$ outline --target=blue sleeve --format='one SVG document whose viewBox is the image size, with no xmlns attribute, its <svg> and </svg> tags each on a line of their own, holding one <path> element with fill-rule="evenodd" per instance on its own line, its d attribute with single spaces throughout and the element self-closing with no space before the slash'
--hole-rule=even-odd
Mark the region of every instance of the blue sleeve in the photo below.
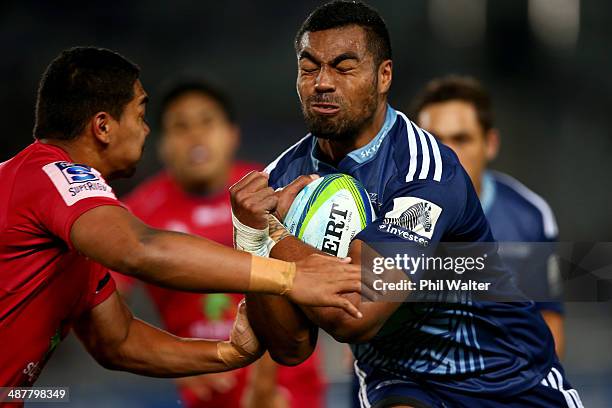
<svg viewBox="0 0 612 408">
<path fill-rule="evenodd" d="M 385 257 L 394 257 L 399 254 L 413 257 L 433 255 L 438 243 L 460 241 L 469 242 L 488 241 L 493 241 L 490 230 L 477 197 L 471 185 L 467 183 L 465 173 L 461 170 L 445 183 L 428 180 L 403 184 L 390 194 L 385 193 L 382 209 L 378 214 L 382 215 L 358 234 L 355 238 L 364 242 L 377 253 Z M 412 271 L 412 279 L 416 281 L 422 277 L 418 271 Z"/>
<path fill-rule="evenodd" d="M 547 301 L 536 302 L 536 308 L 540 311 L 551 311 L 560 314 L 564 314 L 564 306 L 562 301 L 563 295 L 563 280 L 557 253 L 557 236 L 548 238 L 543 236 L 542 242 L 548 241 L 548 245 L 545 246 L 545 252 L 538 262 L 535 266 L 537 273 L 535 275 L 540 277 L 541 282 L 536 283 L 536 287 L 542 292 L 537 295 Z"/>
<path fill-rule="evenodd" d="M 381 242 L 399 243 L 412 246 L 427 247 L 432 243 L 442 242 L 442 237 L 449 231 L 461 211 L 458 201 L 451 200 L 447 195 L 442 193 L 440 183 L 430 182 L 423 183 L 411 183 L 396 191 L 389 197 L 385 197 L 381 211 L 381 216 L 358 234 L 356 238 L 368 243 Z"/>
<path fill-rule="evenodd" d="M 563 282 L 557 254 L 558 235 L 554 227 L 555 235 L 547 234 L 544 216 L 538 211 L 539 222 L 542 228 L 538 232 L 535 241 L 538 243 L 534 249 L 535 255 L 529 261 L 525 272 L 529 275 L 520 280 L 524 282 L 521 286 L 530 288 L 525 290 L 529 292 L 531 296 L 536 302 L 536 308 L 540 311 L 552 311 L 560 314 L 564 314 L 564 307 L 562 302 L 563 292 Z"/>
</svg>

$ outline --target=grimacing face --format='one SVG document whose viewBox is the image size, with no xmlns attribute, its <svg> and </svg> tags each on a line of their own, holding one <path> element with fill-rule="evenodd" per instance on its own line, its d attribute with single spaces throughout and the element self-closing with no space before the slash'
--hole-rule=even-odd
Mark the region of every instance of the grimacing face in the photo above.
<svg viewBox="0 0 612 408">
<path fill-rule="evenodd" d="M 162 137 L 160 143 L 160 155 L 167 169 L 180 184 L 189 189 L 195 189 L 219 182 L 219 178 L 224 178 L 231 166 L 239 141 L 239 128 L 230 121 L 221 106 L 212 98 L 198 91 L 193 91 L 181 95 L 168 105 L 162 117 Z M 226 180 L 220 180 L 223 184 Z"/>
<path fill-rule="evenodd" d="M 115 170 L 110 178 L 119 177 L 129 177 L 135 172 L 137 163 L 140 161 L 143 153 L 145 140 L 151 130 L 145 120 L 146 103 L 148 102 L 148 97 L 140 81 L 138 79 L 134 84 L 134 96 L 130 102 L 126 105 L 119 120 L 111 119 L 114 122 L 112 142 L 109 146 L 110 154 L 107 159 L 112 161 L 112 168 Z"/>
<path fill-rule="evenodd" d="M 297 89 L 305 121 L 310 132 L 323 139 L 338 140 L 350 139 L 358 134 L 361 129 L 372 121 L 379 103 L 378 80 L 378 67 L 375 66 L 372 53 L 367 48 L 367 33 L 361 26 L 351 25 L 343 27 L 313 32 L 307 32 L 302 36 L 298 52 L 298 66 Z"/>
<path fill-rule="evenodd" d="M 443 102 L 428 104 L 418 113 L 417 124 L 431 133 L 444 144 L 453 149 L 477 189 L 480 187 L 482 175 L 489 161 L 497 155 L 497 135 L 495 130 L 485 132 L 478 120 L 476 108 L 470 102 L 459 100 L 450 100 Z"/>
</svg>

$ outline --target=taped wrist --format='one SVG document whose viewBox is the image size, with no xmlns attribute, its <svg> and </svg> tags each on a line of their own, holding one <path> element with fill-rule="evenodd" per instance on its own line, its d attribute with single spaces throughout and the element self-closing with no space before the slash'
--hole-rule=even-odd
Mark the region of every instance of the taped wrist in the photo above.
<svg viewBox="0 0 612 408">
<path fill-rule="evenodd" d="M 270 258 L 265 258 L 253 255 L 251 262 L 251 269 L 249 285 L 249 291 L 254 292 L 259 292 L 284 295 L 292 290 L 296 272 L 296 264 L 292 262 L 287 262 Z"/>
<path fill-rule="evenodd" d="M 249 355 L 240 351 L 232 344 L 228 341 L 221 342 L 217 342 L 217 357 L 224 363 L 227 368 L 232 369 L 243 367 L 249 364 L 252 360 L 252 356 Z"/>
<path fill-rule="evenodd" d="M 233 212 L 232 213 L 234 247 L 239 250 L 245 251 L 258 256 L 267 257 L 275 243 L 270 237 L 269 232 L 269 227 L 262 229 L 256 229 L 243 224 L 235 216 Z"/>
</svg>

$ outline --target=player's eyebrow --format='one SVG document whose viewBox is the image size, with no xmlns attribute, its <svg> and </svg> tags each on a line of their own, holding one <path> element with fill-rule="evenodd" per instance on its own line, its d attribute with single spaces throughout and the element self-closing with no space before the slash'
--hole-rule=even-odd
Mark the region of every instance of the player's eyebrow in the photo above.
<svg viewBox="0 0 612 408">
<path fill-rule="evenodd" d="M 342 62 L 342 61 L 351 59 L 353 60 L 360 61 L 359 57 L 356 53 L 352 52 L 346 52 L 341 54 L 336 57 L 331 61 L 330 65 L 335 66 Z"/>
<path fill-rule="evenodd" d="M 316 63 L 317 63 L 321 62 L 315 57 L 307 51 L 301 51 L 299 55 L 299 60 L 306 59 L 308 59 Z"/>
<path fill-rule="evenodd" d="M 360 60 L 359 56 L 355 53 L 350 51 L 341 54 L 335 57 L 330 63 L 331 66 L 335 66 L 342 62 L 342 61 L 351 59 L 358 61 Z M 311 54 L 307 51 L 301 51 L 299 57 L 300 60 L 304 59 L 308 59 L 315 63 L 319 64 L 320 60 Z"/>
</svg>

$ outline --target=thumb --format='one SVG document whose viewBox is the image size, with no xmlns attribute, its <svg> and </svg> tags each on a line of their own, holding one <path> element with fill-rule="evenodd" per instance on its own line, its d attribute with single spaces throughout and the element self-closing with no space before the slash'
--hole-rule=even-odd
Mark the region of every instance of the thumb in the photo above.
<svg viewBox="0 0 612 408">
<path fill-rule="evenodd" d="M 306 186 L 315 180 L 320 177 L 315 174 L 310 175 L 304 175 L 300 176 L 293 181 L 289 184 L 283 189 L 283 193 L 292 196 L 290 197 L 294 197 Z"/>
</svg>

